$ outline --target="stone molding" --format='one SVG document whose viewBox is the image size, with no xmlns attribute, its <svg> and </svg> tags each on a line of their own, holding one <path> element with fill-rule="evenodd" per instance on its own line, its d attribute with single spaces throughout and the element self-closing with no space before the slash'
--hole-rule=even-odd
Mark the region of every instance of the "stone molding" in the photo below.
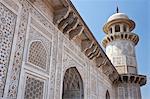
<svg viewBox="0 0 150 99">
<path fill-rule="evenodd" d="M 115 40 L 127 40 L 131 41 L 136 45 L 138 43 L 139 39 L 138 35 L 134 34 L 136 33 L 124 32 L 126 33 L 121 32 L 117 32 L 117 33 L 110 34 L 105 36 L 105 37 L 102 42 L 103 46 L 106 48 L 107 45 L 111 42 Z"/>
<path fill-rule="evenodd" d="M 147 80 L 146 76 L 145 75 L 131 74 L 121 74 L 120 73 L 119 78 L 117 82 L 117 83 L 121 83 L 119 82 L 124 83 L 122 82 L 128 83 L 132 83 L 139 84 L 141 86 L 145 85 Z"/>
<path fill-rule="evenodd" d="M 115 24 L 123 24 L 124 23 L 128 25 L 129 27 L 130 32 L 131 31 L 135 28 L 135 24 L 134 21 L 133 21 L 129 19 L 125 19 L 119 18 L 120 19 L 116 19 L 109 22 L 104 25 L 103 30 L 106 34 L 110 33 L 108 32 L 111 26 Z"/>
</svg>

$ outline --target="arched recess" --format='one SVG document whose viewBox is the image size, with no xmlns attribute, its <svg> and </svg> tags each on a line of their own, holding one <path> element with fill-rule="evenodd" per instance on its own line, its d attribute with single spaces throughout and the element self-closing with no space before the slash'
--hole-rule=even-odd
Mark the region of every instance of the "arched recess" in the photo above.
<svg viewBox="0 0 150 99">
<path fill-rule="evenodd" d="M 115 25 L 115 32 L 120 32 L 120 25 Z"/>
<path fill-rule="evenodd" d="M 28 62 L 29 62 L 43 69 L 46 69 L 47 65 L 47 59 L 48 55 L 45 47 L 43 43 L 41 42 L 43 41 L 34 41 L 32 42 L 31 43 L 29 48 L 28 57 Z"/>
<path fill-rule="evenodd" d="M 63 86 L 62 99 L 84 99 L 84 94 L 83 81 L 77 69 L 75 68 L 77 67 L 72 67 L 68 69 L 67 69 L 64 76 L 63 81 Z"/>
<path fill-rule="evenodd" d="M 110 99 L 110 95 L 108 89 L 106 92 L 106 99 Z"/>
</svg>

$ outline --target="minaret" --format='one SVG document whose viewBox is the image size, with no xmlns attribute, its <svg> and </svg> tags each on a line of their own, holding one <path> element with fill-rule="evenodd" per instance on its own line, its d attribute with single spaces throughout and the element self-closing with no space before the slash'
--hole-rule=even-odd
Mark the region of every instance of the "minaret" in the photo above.
<svg viewBox="0 0 150 99">
<path fill-rule="evenodd" d="M 135 47 L 137 44 L 139 40 L 139 36 L 131 31 L 135 28 L 135 22 L 130 19 L 129 18 L 126 14 L 122 13 L 120 13 L 118 7 L 117 8 L 117 12 L 111 16 L 109 18 L 103 28 L 103 29 L 106 34 L 102 42 L 103 45 L 106 49 L 106 53 L 109 58 L 116 69 L 120 75 L 119 79 L 116 82 L 116 97 L 119 97 L 116 99 L 141 99 L 140 85 L 141 86 L 146 84 L 146 76 L 142 75 L 138 75 L 137 68 L 137 64 L 135 51 Z"/>
</svg>

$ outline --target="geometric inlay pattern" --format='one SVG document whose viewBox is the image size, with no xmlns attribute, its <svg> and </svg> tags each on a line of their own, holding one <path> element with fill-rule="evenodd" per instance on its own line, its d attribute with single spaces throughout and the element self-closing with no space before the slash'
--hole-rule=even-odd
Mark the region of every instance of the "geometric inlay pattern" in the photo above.
<svg viewBox="0 0 150 99">
<path fill-rule="evenodd" d="M 4 95 L 3 94 L 3 89 L 4 91 L 6 77 L 9 64 L 11 50 L 13 39 L 15 29 L 16 19 L 16 15 L 7 8 L 1 3 L 0 4 L 0 96 Z"/>
<path fill-rule="evenodd" d="M 124 56 L 115 56 L 113 57 L 113 61 L 112 61 L 114 66 L 119 66 L 126 65 L 126 57 Z"/>
<path fill-rule="evenodd" d="M 26 81 L 25 92 L 24 99 L 43 99 L 43 92 L 44 86 L 44 82 L 41 81 L 34 78 L 32 78 L 28 76 L 27 75 Z"/>
<path fill-rule="evenodd" d="M 64 76 L 63 85 L 63 98 L 61 99 L 83 99 L 84 95 L 83 88 L 83 82 L 81 77 L 79 73 L 75 67 L 72 67 L 68 69 L 67 70 Z"/>
<path fill-rule="evenodd" d="M 32 44 L 30 46 L 29 51 L 28 62 L 29 62 L 35 65 L 40 67 L 41 68 L 46 69 L 47 61 L 47 56 L 48 58 L 47 53 L 45 47 L 41 42 L 42 41 L 36 41 L 32 42 Z"/>
<path fill-rule="evenodd" d="M 118 95 L 119 99 L 125 99 L 125 93 L 124 95 L 125 92 L 123 87 L 118 87 Z"/>
<path fill-rule="evenodd" d="M 76 90 L 80 90 L 80 84 L 81 80 L 79 75 L 76 69 L 74 68 L 70 68 L 72 69 L 68 69 L 65 74 L 64 79 L 64 90 L 72 90 L 72 89 Z"/>
</svg>

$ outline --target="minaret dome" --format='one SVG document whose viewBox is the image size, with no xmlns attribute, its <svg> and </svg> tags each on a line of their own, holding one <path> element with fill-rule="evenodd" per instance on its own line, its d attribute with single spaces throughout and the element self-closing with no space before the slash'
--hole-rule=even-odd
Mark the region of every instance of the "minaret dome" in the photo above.
<svg viewBox="0 0 150 99">
<path fill-rule="evenodd" d="M 121 24 L 126 25 L 126 31 L 124 32 L 128 31 L 128 32 L 133 30 L 135 27 L 135 22 L 130 19 L 129 19 L 127 15 L 123 13 L 116 13 L 114 14 L 108 18 L 107 22 L 106 23 L 103 28 L 103 29 L 106 34 L 109 33 L 114 32 L 112 31 L 111 30 L 115 23 L 116 24 Z"/>
</svg>

